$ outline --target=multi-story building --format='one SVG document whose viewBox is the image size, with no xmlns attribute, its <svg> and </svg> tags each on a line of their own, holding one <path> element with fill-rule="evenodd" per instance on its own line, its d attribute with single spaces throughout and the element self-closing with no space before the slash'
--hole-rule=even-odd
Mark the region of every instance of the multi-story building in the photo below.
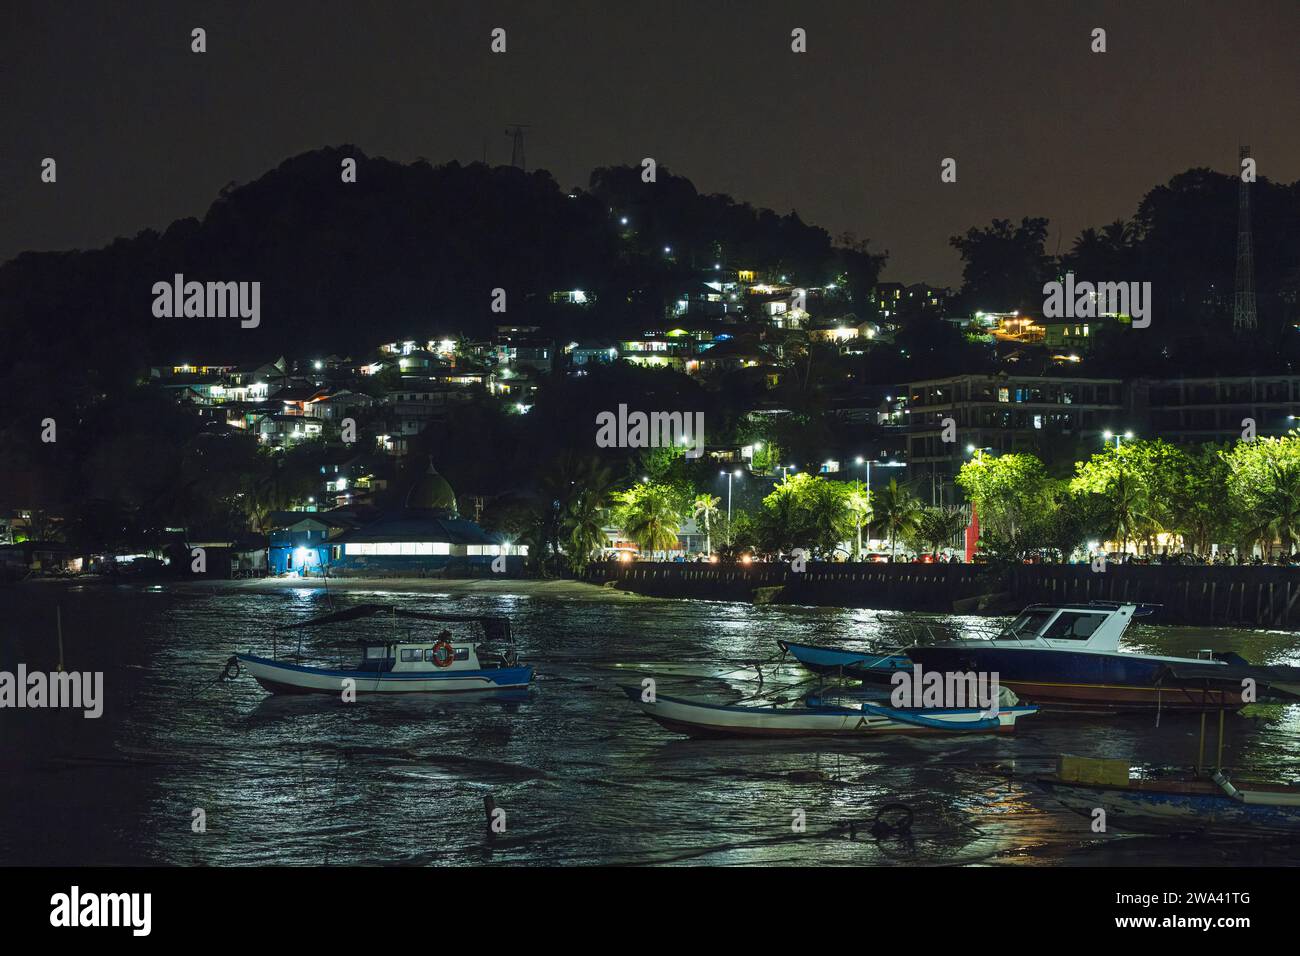
<svg viewBox="0 0 1300 956">
<path fill-rule="evenodd" d="M 887 319 L 899 316 L 928 312 L 944 313 L 952 296 L 951 290 L 945 288 L 933 287 L 921 282 L 910 285 L 893 282 L 877 283 L 871 294 L 871 299 L 881 317 Z"/>
<path fill-rule="evenodd" d="M 695 341 L 688 336 L 682 335 L 675 336 L 670 333 L 646 332 L 641 339 L 622 340 L 619 344 L 619 352 L 621 359 L 633 364 L 649 367 L 668 367 L 685 372 L 687 363 L 696 355 Z"/>
<path fill-rule="evenodd" d="M 551 372 L 554 361 L 554 341 L 542 335 L 540 328 L 533 326 L 498 326 L 494 342 L 497 367 L 516 367 L 529 369 L 546 374 Z"/>
<path fill-rule="evenodd" d="M 619 360 L 619 350 L 611 341 L 600 339 L 590 339 L 582 341 L 573 341 L 564 347 L 563 352 L 567 357 L 569 365 L 569 375 L 585 375 L 588 366 L 611 364 Z"/>
<path fill-rule="evenodd" d="M 731 313 L 740 313 L 743 308 L 735 282 L 711 278 L 694 284 L 677 298 L 671 306 L 670 313 L 673 320 L 689 317 L 705 317 L 711 319 L 721 319 Z"/>
<path fill-rule="evenodd" d="M 259 442 L 274 447 L 284 447 L 305 440 L 320 437 L 324 428 L 319 420 L 298 414 L 289 414 L 277 413 L 264 415 L 257 419 L 255 427 Z"/>
<path fill-rule="evenodd" d="M 1129 433 L 1142 438 L 1161 438 L 1177 444 L 1233 442 L 1252 432 L 1258 436 L 1281 435 L 1300 425 L 1300 376 L 1288 375 L 1134 380 L 1049 377 L 967 375 L 913 383 L 909 386 L 908 429 L 908 460 L 916 479 L 933 474 L 939 485 L 953 477 L 973 447 L 997 453 L 1039 451 L 1054 438 L 1096 449 L 1105 432 Z M 949 418 L 955 425 L 954 441 L 943 441 L 944 423 Z"/>
<path fill-rule="evenodd" d="M 404 381 L 401 385 L 385 394 L 385 404 L 389 410 L 391 431 L 404 436 L 418 435 L 431 423 L 444 422 L 453 414 L 456 407 L 473 400 L 477 394 L 477 390 L 463 386 Z"/>
<path fill-rule="evenodd" d="M 1117 379 L 981 375 L 963 375 L 950 378 L 911 383 L 908 394 L 908 447 L 909 479 L 929 482 L 940 490 L 939 500 L 952 500 L 951 482 L 972 448 L 1000 453 L 1037 451 L 1053 436 L 1086 443 L 1106 431 L 1129 428 L 1123 382 Z M 954 428 L 951 441 L 944 441 L 945 426 L 950 419 Z"/>
<path fill-rule="evenodd" d="M 813 341 L 836 346 L 842 352 L 850 354 L 861 354 L 866 351 L 866 344 L 876 340 L 881 331 L 880 326 L 873 321 L 860 321 L 852 315 L 817 320 L 807 330 L 808 338 Z"/>
<path fill-rule="evenodd" d="M 1300 376 L 1263 376 L 1133 380 L 1129 388 L 1129 405 L 1142 437 L 1161 437 L 1174 443 L 1230 442 L 1242 438 L 1251 424 L 1256 435 L 1281 435 L 1297 426 L 1300 413 Z"/>
</svg>

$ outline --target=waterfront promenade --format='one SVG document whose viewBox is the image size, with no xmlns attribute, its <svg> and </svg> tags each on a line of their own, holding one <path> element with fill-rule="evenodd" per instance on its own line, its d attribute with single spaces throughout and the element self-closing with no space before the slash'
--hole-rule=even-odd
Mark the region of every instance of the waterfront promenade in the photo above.
<svg viewBox="0 0 1300 956">
<path fill-rule="evenodd" d="M 1101 600 L 1145 602 L 1165 605 L 1161 619 L 1168 623 L 1200 624 L 1246 624 L 1263 627 L 1290 628 L 1300 626 L 1300 569 L 1266 566 L 1159 566 L 1111 565 L 1102 573 L 1086 565 L 1023 565 L 998 575 L 988 565 L 970 564 L 809 563 L 803 572 L 794 572 L 787 563 L 755 563 L 734 565 L 639 562 L 593 564 L 585 579 L 649 596 L 934 611 L 972 610 L 980 597 L 994 594 L 1000 599 L 990 608 L 1001 611 L 1039 601 L 1078 601 Z"/>
</svg>

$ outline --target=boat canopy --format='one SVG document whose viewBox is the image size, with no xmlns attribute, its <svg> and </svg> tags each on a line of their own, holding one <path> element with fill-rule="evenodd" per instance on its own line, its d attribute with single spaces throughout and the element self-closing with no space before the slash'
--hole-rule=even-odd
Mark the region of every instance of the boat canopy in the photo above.
<svg viewBox="0 0 1300 956">
<path fill-rule="evenodd" d="M 1142 604 L 1130 602 L 1092 601 L 1073 604 L 1042 604 L 1030 605 L 996 636 L 999 642 L 1072 641 L 1089 650 L 1114 650 L 1132 618 L 1148 616 L 1160 605 Z"/>
<path fill-rule="evenodd" d="M 491 642 L 514 643 L 509 618 L 497 615 L 479 615 L 448 613 L 423 613 L 375 603 L 365 603 L 286 626 L 284 630 L 293 630 L 354 620 L 381 614 L 395 618 L 410 619 L 444 623 L 475 623 L 482 628 L 485 639 Z M 410 639 L 386 641 L 370 638 L 346 642 L 350 644 L 411 643 Z"/>
</svg>

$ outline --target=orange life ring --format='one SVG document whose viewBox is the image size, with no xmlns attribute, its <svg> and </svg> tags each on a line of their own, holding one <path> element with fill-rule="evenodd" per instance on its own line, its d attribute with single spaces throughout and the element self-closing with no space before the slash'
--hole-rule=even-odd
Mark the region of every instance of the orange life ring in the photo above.
<svg viewBox="0 0 1300 956">
<path fill-rule="evenodd" d="M 447 667 L 454 663 L 455 657 L 455 652 L 452 644 L 444 640 L 434 643 L 432 650 L 433 661 L 437 667 Z"/>
</svg>

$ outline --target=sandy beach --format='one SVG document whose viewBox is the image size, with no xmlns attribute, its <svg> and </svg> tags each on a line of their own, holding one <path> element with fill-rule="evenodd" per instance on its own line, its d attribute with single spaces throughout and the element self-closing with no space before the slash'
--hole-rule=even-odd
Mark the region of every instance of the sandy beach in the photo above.
<svg viewBox="0 0 1300 956">
<path fill-rule="evenodd" d="M 575 601 L 651 601 L 656 600 L 611 587 L 606 587 L 568 579 L 515 579 L 493 578 L 456 579 L 416 578 L 371 578 L 355 577 L 322 579 L 312 578 L 279 577 L 269 578 L 176 583 L 168 582 L 172 586 L 263 591 L 293 589 L 322 589 L 327 587 L 330 591 L 383 592 L 450 594 L 524 595 Z"/>
</svg>

